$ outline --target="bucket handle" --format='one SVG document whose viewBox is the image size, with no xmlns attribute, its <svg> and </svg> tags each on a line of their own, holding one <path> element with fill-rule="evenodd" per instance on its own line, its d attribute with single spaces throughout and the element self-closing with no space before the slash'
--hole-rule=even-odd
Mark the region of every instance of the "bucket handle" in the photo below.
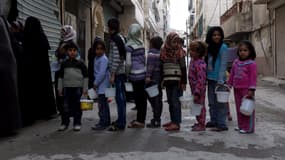
<svg viewBox="0 0 285 160">
<path fill-rule="evenodd" d="M 228 86 L 230 85 L 223 84 L 225 85 L 217 85 L 215 88 L 215 93 L 217 93 L 217 89 L 222 86 L 227 88 L 228 90 L 232 89 Z"/>
<path fill-rule="evenodd" d="M 250 99 L 246 97 L 248 96 L 244 96 L 242 99 Z M 254 98 L 253 96 L 251 100 L 255 101 L 255 96 Z"/>
</svg>

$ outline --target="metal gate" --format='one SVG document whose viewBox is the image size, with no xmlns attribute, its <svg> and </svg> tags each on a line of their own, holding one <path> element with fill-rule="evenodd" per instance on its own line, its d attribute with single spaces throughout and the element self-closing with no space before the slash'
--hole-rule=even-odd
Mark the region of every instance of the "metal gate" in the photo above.
<svg viewBox="0 0 285 160">
<path fill-rule="evenodd" d="M 17 0 L 18 4 L 19 16 L 20 20 L 23 22 L 30 16 L 32 16 L 38 18 L 41 22 L 42 26 L 49 41 L 51 48 L 51 52 L 55 51 L 58 46 L 58 44 L 60 40 L 60 32 L 61 28 L 60 17 L 60 11 L 58 5 L 57 6 L 58 1 L 56 0 Z"/>
</svg>

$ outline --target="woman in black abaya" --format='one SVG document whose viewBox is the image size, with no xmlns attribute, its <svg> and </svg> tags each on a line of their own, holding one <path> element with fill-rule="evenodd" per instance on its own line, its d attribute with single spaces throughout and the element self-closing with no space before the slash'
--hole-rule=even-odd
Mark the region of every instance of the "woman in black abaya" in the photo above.
<svg viewBox="0 0 285 160">
<path fill-rule="evenodd" d="M 23 96 L 21 99 L 21 106 L 23 117 L 24 124 L 28 125 L 32 124 L 35 120 L 42 119 L 50 119 L 52 115 L 56 114 L 56 108 L 52 82 L 48 51 L 50 48 L 47 38 L 43 30 L 40 22 L 37 18 L 33 17 L 28 17 L 26 21 L 24 30 L 23 51 L 23 63 L 22 72 L 24 75 L 21 85 L 22 90 L 20 91 Z"/>
<path fill-rule="evenodd" d="M 17 66 L 16 61 L 11 45 L 7 27 L 4 18 L 0 17 L 0 73 L 0 99 L 1 97 L 0 106 L 0 136 L 8 135 L 14 132 L 21 127 L 21 123 L 20 118 L 20 114 L 18 102 L 17 89 Z"/>
</svg>

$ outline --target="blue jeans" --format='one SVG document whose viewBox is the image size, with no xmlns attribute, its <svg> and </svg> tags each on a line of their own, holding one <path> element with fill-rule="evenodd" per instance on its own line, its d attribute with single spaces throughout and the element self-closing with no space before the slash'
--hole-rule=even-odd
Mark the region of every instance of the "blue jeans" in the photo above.
<svg viewBox="0 0 285 160">
<path fill-rule="evenodd" d="M 125 91 L 125 87 L 124 83 L 126 82 L 126 75 L 124 74 L 119 74 L 121 75 L 117 75 L 116 74 L 115 79 L 116 97 L 115 97 L 117 105 L 118 117 L 116 124 L 118 128 L 125 128 L 126 122 L 126 100 Z"/>
<path fill-rule="evenodd" d="M 109 105 L 107 101 L 107 99 L 104 94 L 99 94 L 98 99 L 98 103 L 99 113 L 98 113 L 100 118 L 99 125 L 102 126 L 106 127 L 110 125 L 110 112 Z"/>
<path fill-rule="evenodd" d="M 69 125 L 70 121 L 70 117 L 73 117 L 74 119 L 73 123 L 75 124 L 73 125 L 81 125 L 82 111 L 80 107 L 80 101 L 82 94 L 82 88 L 78 87 L 74 87 L 72 88 L 64 88 L 64 101 L 63 108 L 61 116 L 63 125 Z"/>
<path fill-rule="evenodd" d="M 181 104 L 179 100 L 180 94 L 181 96 L 181 91 L 178 85 L 178 84 L 176 85 L 170 85 L 166 86 L 167 99 L 168 99 L 171 122 L 176 124 L 178 125 L 180 124 L 182 120 L 181 119 Z"/>
<path fill-rule="evenodd" d="M 209 106 L 210 118 L 211 120 L 209 121 L 215 125 L 219 128 L 225 128 L 227 127 L 226 123 L 227 113 L 228 112 L 227 103 L 221 103 L 217 102 L 217 97 L 215 93 L 215 89 L 217 85 L 217 82 L 212 80 L 208 80 L 208 96 Z"/>
</svg>

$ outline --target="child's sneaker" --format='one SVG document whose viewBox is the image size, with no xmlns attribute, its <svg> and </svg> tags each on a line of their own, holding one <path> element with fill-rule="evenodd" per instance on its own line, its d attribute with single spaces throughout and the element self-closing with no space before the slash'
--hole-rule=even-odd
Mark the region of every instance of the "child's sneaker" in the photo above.
<svg viewBox="0 0 285 160">
<path fill-rule="evenodd" d="M 80 131 L 81 129 L 81 125 L 75 125 L 73 129 L 75 131 Z"/>
<path fill-rule="evenodd" d="M 160 121 L 155 121 L 157 120 L 152 119 L 150 123 L 147 124 L 147 128 L 160 128 L 161 126 L 161 125 Z"/>
<path fill-rule="evenodd" d="M 234 130 L 236 131 L 240 131 L 240 128 L 239 127 L 235 127 Z"/>
<path fill-rule="evenodd" d="M 61 125 L 58 130 L 59 131 L 64 131 L 69 128 L 68 127 L 67 125 Z"/>
<path fill-rule="evenodd" d="M 246 131 L 241 129 L 240 131 L 239 129 L 239 133 L 242 134 L 252 134 L 254 132 L 252 131 Z"/>
</svg>

